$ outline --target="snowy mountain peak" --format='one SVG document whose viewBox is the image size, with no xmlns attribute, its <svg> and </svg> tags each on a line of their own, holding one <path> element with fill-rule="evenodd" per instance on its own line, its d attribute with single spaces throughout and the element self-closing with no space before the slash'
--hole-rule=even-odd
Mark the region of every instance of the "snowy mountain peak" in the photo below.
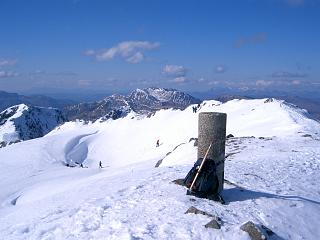
<svg viewBox="0 0 320 240">
<path fill-rule="evenodd" d="M 191 104 L 200 103 L 201 101 L 185 93 L 173 89 L 155 88 L 148 88 L 144 89 L 137 89 L 133 91 L 127 96 L 116 94 L 106 97 L 101 101 L 90 103 L 83 103 L 66 107 L 65 110 L 69 119 L 73 120 L 77 119 L 81 119 L 94 121 L 101 118 L 106 119 L 110 118 L 115 119 L 126 116 L 129 112 L 133 111 L 139 114 L 148 114 L 156 112 L 157 110 L 170 108 L 179 109 L 184 109 Z"/>
<path fill-rule="evenodd" d="M 138 93 L 141 95 L 150 96 L 156 99 L 157 101 L 162 102 L 166 102 L 178 100 L 178 101 L 175 102 L 179 102 L 181 103 L 190 101 L 190 103 L 195 103 L 194 100 L 196 100 L 196 99 L 189 95 L 181 91 L 180 91 L 173 89 L 162 88 L 152 87 L 148 87 L 150 88 L 141 89 L 137 89 L 132 93 Z"/>
<path fill-rule="evenodd" d="M 61 111 L 57 109 L 40 107 L 28 106 L 24 104 L 20 104 L 11 107 L 5 110 L 0 113 L 0 147 L 23 140 L 26 140 L 44 136 L 58 125 L 66 121 L 66 120 Z"/>
<path fill-rule="evenodd" d="M 129 96 L 130 99 L 134 99 L 138 101 L 143 100 L 144 100 L 148 99 L 149 95 L 147 92 L 141 89 L 137 89 L 132 92 L 131 93 Z"/>
<path fill-rule="evenodd" d="M 20 104 L 18 105 L 12 106 L 5 110 L 0 113 L 0 126 L 5 124 L 7 121 L 11 121 L 10 120 L 21 116 L 23 112 L 24 111 L 28 110 L 28 106 L 24 104 Z"/>
</svg>

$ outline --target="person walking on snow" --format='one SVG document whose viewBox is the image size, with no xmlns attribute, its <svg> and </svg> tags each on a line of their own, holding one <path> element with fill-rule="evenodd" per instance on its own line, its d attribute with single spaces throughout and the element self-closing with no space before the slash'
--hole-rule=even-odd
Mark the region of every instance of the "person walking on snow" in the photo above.
<svg viewBox="0 0 320 240">
<path fill-rule="evenodd" d="M 156 143 L 156 147 L 159 147 L 160 143 L 159 142 L 159 138 Z"/>
<path fill-rule="evenodd" d="M 102 166 L 102 162 L 100 160 L 99 162 L 99 168 L 104 168 Z"/>
</svg>

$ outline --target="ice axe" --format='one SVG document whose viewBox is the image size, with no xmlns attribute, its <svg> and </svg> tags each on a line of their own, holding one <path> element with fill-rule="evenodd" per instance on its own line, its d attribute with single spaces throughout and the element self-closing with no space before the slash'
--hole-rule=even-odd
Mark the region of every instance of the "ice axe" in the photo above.
<svg viewBox="0 0 320 240">
<path fill-rule="evenodd" d="M 199 173 L 200 173 L 203 166 L 207 158 L 207 156 L 211 148 L 213 142 L 211 142 L 207 150 L 199 168 L 197 171 L 196 175 L 190 187 L 187 191 L 187 195 L 192 195 L 192 189 L 199 175 Z"/>
</svg>

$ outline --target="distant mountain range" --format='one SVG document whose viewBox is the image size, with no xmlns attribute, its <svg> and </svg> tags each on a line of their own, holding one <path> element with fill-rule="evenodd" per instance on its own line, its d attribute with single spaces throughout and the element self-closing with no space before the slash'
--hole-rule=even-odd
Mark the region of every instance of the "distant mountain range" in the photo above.
<svg viewBox="0 0 320 240">
<path fill-rule="evenodd" d="M 66 120 L 61 110 L 53 108 L 48 108 L 40 107 L 28 106 L 24 104 L 20 104 L 11 107 L 0 113 L 0 147 L 4 147 L 4 146 L 24 140 L 27 140 L 36 138 L 41 137 L 48 133 L 60 124 L 64 123 Z"/>
<path fill-rule="evenodd" d="M 24 104 L 33 106 L 48 107 L 52 107 L 61 109 L 65 106 L 68 105 L 73 104 L 76 102 L 69 100 L 62 100 L 56 99 L 41 95 L 36 95 L 26 96 L 15 93 L 9 93 L 4 91 L 0 91 L 0 112 L 8 108 L 9 107 L 20 104 Z"/>
<path fill-rule="evenodd" d="M 67 106 L 64 108 L 64 112 L 69 120 L 81 119 L 94 121 L 100 118 L 107 119 L 111 118 L 116 119 L 125 116 L 132 111 L 142 114 L 149 114 L 161 109 L 173 108 L 176 109 L 184 109 L 191 104 L 197 104 L 202 101 L 188 94 L 174 89 L 156 88 L 147 88 L 145 89 L 136 89 L 126 96 L 117 94 L 112 95 L 103 99 L 104 100 L 88 103 L 83 103 Z"/>
<path fill-rule="evenodd" d="M 174 89 L 154 88 L 137 89 L 126 95 L 114 94 L 99 101 L 74 104 L 74 102 L 67 100 L 59 100 L 44 96 L 38 95 L 27 96 L 0 91 L 0 147 L 19 141 L 41 137 L 63 122 L 79 119 L 89 121 L 113 119 L 117 119 L 125 116 L 132 111 L 144 115 L 149 115 L 161 109 L 166 109 L 171 108 L 183 110 L 191 104 L 196 104 L 201 103 L 201 100 L 183 92 Z M 308 111 L 311 117 L 319 121 L 320 117 L 320 101 L 295 96 L 285 95 L 277 97 L 293 104 Z M 233 99 L 252 99 L 257 97 L 248 95 L 232 94 L 218 95 L 220 96 L 206 97 L 222 102 L 226 102 Z"/>
<path fill-rule="evenodd" d="M 107 97 L 100 101 L 68 105 L 66 106 L 67 102 L 53 99 L 48 97 L 40 96 L 34 96 L 28 97 L 12 93 L 0 92 L 1 104 L 2 108 L 8 105 L 11 106 L 0 113 L 0 147 L 4 147 L 13 143 L 36 138 L 43 136 L 52 130 L 57 126 L 67 121 L 77 119 L 90 121 L 94 121 L 98 119 L 104 120 L 111 119 L 117 119 L 125 116 L 132 111 L 141 114 L 147 115 L 156 112 L 157 110 L 170 108 L 179 109 L 184 109 L 191 104 L 199 104 L 201 101 L 185 93 L 173 89 L 155 88 L 147 88 L 145 89 L 136 89 L 126 96 L 115 94 Z M 58 106 L 60 109 L 49 107 L 38 107 L 41 106 Z M 28 104 L 15 104 L 23 101 Z"/>
</svg>

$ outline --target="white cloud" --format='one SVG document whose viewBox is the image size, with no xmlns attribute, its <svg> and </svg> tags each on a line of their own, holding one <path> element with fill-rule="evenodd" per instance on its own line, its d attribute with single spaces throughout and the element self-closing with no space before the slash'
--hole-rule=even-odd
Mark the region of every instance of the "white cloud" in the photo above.
<svg viewBox="0 0 320 240">
<path fill-rule="evenodd" d="M 215 68 L 215 72 L 218 73 L 223 73 L 227 71 L 227 67 L 225 65 L 219 64 L 221 65 L 217 65 Z"/>
<path fill-rule="evenodd" d="M 163 68 L 162 73 L 165 74 L 166 76 L 173 77 L 184 77 L 186 75 L 187 69 L 185 67 L 178 65 L 167 65 Z"/>
<path fill-rule="evenodd" d="M 91 56 L 95 56 L 96 59 L 100 61 L 105 61 L 113 59 L 116 57 L 124 58 L 127 62 L 132 63 L 138 63 L 144 60 L 144 53 L 145 51 L 154 49 L 159 47 L 161 45 L 157 42 L 154 42 L 154 43 L 146 41 L 126 41 L 118 44 L 108 49 L 98 50 L 92 50 L 92 49 L 85 51 L 84 55 Z"/>
<path fill-rule="evenodd" d="M 15 59 L 0 59 L 0 67 L 7 66 L 12 66 L 16 64 L 17 62 L 17 60 Z"/>
<path fill-rule="evenodd" d="M 300 85 L 301 83 L 302 82 L 298 80 L 294 80 L 290 83 L 292 83 L 292 85 Z"/>
<path fill-rule="evenodd" d="M 42 74 L 46 72 L 43 70 L 36 70 L 31 74 Z"/>
<path fill-rule="evenodd" d="M 187 81 L 186 77 L 182 76 L 181 77 L 177 77 L 172 80 L 172 82 L 179 83 L 183 83 Z"/>
<path fill-rule="evenodd" d="M 96 54 L 96 52 L 94 51 L 95 50 L 89 49 L 85 51 L 84 54 L 84 55 L 88 56 L 92 56 Z"/>
<path fill-rule="evenodd" d="M 209 80 L 208 85 L 217 85 L 221 82 L 217 81 L 210 81 Z"/>
<path fill-rule="evenodd" d="M 128 58 L 126 60 L 131 63 L 137 63 L 141 62 L 144 58 L 144 55 L 140 52 L 136 52 L 135 54 Z"/>
<path fill-rule="evenodd" d="M 81 86 L 87 86 L 91 85 L 91 81 L 82 79 L 83 80 L 78 80 L 78 85 Z"/>
<path fill-rule="evenodd" d="M 15 72 L 5 71 L 0 71 L 0 78 L 4 78 L 15 77 L 19 75 L 19 74 Z"/>
<path fill-rule="evenodd" d="M 202 82 L 206 81 L 206 79 L 202 77 L 198 79 L 197 82 L 201 83 Z"/>
<path fill-rule="evenodd" d="M 272 75 L 273 78 L 303 78 L 307 77 L 307 74 L 303 73 L 297 73 L 287 72 L 282 71 L 278 72 L 274 72 Z"/>
<path fill-rule="evenodd" d="M 263 80 L 257 80 L 256 82 L 256 86 L 260 86 L 264 87 L 269 86 L 273 84 L 273 81 Z"/>
</svg>

